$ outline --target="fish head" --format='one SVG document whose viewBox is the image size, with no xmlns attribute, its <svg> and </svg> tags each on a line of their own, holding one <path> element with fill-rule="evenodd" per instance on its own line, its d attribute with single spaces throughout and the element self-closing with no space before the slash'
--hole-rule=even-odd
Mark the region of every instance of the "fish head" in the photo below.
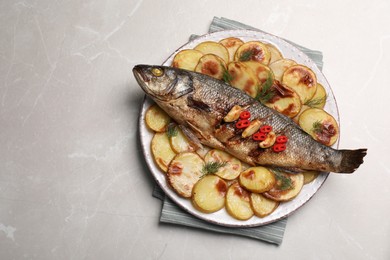
<svg viewBox="0 0 390 260">
<path fill-rule="evenodd" d="M 182 70 L 170 67 L 162 66 L 140 65 L 136 65 L 133 69 L 134 75 L 138 83 L 144 91 L 147 94 L 153 98 L 162 101 L 169 101 L 177 99 L 193 91 L 192 77 L 188 71 Z"/>
</svg>

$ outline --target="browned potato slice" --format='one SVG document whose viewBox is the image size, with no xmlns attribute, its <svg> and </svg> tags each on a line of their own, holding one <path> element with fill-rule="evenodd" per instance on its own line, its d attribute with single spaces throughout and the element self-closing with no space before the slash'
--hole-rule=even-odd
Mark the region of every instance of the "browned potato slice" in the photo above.
<svg viewBox="0 0 390 260">
<path fill-rule="evenodd" d="M 314 171 L 304 171 L 306 172 L 302 172 L 302 173 L 304 177 L 304 184 L 307 184 L 311 182 L 318 177 L 319 173 L 320 172 Z"/>
<path fill-rule="evenodd" d="M 299 118 L 300 115 L 305 111 L 310 108 L 310 107 L 306 105 L 302 105 L 300 110 L 298 114 L 293 118 L 293 121 L 298 124 Z"/>
<path fill-rule="evenodd" d="M 267 198 L 261 194 L 255 193 L 251 193 L 250 198 L 251 205 L 255 215 L 262 218 L 269 215 L 270 214 L 279 206 L 279 202 L 272 200 Z"/>
<path fill-rule="evenodd" d="M 201 52 L 204 54 L 214 54 L 218 56 L 223 59 L 226 64 L 229 62 L 229 53 L 225 46 L 217 42 L 210 41 L 206 41 L 197 45 L 197 46 L 193 49 Z"/>
<path fill-rule="evenodd" d="M 169 164 L 176 154 L 175 153 L 172 149 L 167 135 L 164 131 L 163 133 L 155 133 L 155 134 L 152 139 L 151 144 L 151 150 L 155 161 L 158 166 L 162 171 L 167 172 L 168 166 Z"/>
<path fill-rule="evenodd" d="M 313 97 L 316 91 L 317 85 L 317 79 L 315 73 L 309 68 L 305 66 L 301 65 L 295 65 L 288 68 L 284 73 L 282 79 L 282 83 L 293 89 L 300 97 L 302 103 L 305 103 Z"/>
<path fill-rule="evenodd" d="M 221 166 L 215 174 L 224 179 L 228 180 L 232 180 L 238 177 L 241 171 L 241 161 L 236 158 L 233 156 L 223 151 L 215 149 L 212 149 L 206 154 L 205 158 L 205 162 L 207 163 L 214 162 L 225 163 L 227 164 L 222 167 Z"/>
<path fill-rule="evenodd" d="M 213 54 L 204 54 L 200 59 L 198 64 L 195 69 L 195 71 L 200 73 L 205 74 L 218 79 L 222 79 L 225 71 L 226 71 L 226 66 L 224 60 L 218 56 L 217 56 Z"/>
<path fill-rule="evenodd" d="M 269 64 L 270 62 L 270 64 L 278 60 L 283 59 L 283 56 L 279 50 L 279 49 L 276 48 L 273 44 L 267 43 L 266 45 L 269 51 L 270 51 L 271 57 Z"/>
<path fill-rule="evenodd" d="M 225 206 L 228 213 L 233 217 L 239 220 L 246 220 L 252 217 L 254 214 L 250 204 L 250 196 L 249 192 L 244 189 L 236 182 L 229 187 L 226 197 L 226 199 Z"/>
<path fill-rule="evenodd" d="M 282 77 L 285 71 L 290 67 L 297 64 L 294 60 L 288 59 L 281 59 L 279 60 L 278 60 L 269 64 L 270 69 L 272 70 L 274 74 L 274 78 L 279 81 L 282 81 Z"/>
<path fill-rule="evenodd" d="M 250 191 L 258 193 L 262 193 L 267 191 L 269 190 L 275 185 L 276 181 L 274 174 L 264 167 L 259 166 L 257 167 L 252 167 L 242 172 L 239 177 L 239 181 L 241 186 Z"/>
<path fill-rule="evenodd" d="M 176 127 L 176 131 L 174 135 L 169 136 L 170 143 L 172 147 L 173 150 L 177 153 L 194 151 L 195 149 L 188 140 L 186 136 L 183 134 L 182 130 L 178 127 Z"/>
<path fill-rule="evenodd" d="M 194 71 L 199 61 L 199 60 L 203 55 L 203 53 L 199 51 L 191 49 L 186 49 L 188 50 L 183 50 L 177 53 L 174 58 L 172 63 L 172 67 Z"/>
<path fill-rule="evenodd" d="M 183 197 L 187 198 L 191 197 L 192 193 L 193 187 L 199 180 L 202 175 L 202 170 L 204 162 L 202 158 L 198 154 L 190 152 L 184 152 L 176 155 L 173 159 L 169 165 L 167 173 L 167 178 L 168 182 L 175 192 L 179 195 Z"/>
<path fill-rule="evenodd" d="M 316 91 L 313 97 L 304 104 L 311 107 L 319 108 L 323 109 L 325 105 L 327 98 L 327 94 L 325 89 L 322 84 L 318 83 L 317 82 L 317 86 Z"/>
<path fill-rule="evenodd" d="M 226 47 L 229 53 L 229 60 L 232 61 L 234 60 L 234 56 L 237 49 L 244 43 L 241 39 L 234 37 L 230 37 L 228 38 L 222 39 L 219 43 Z"/>
<path fill-rule="evenodd" d="M 276 80 L 275 79 L 273 85 L 271 86 L 271 90 L 273 94 L 271 98 L 266 102 L 264 104 L 269 107 L 274 109 L 279 112 L 291 118 L 295 117 L 301 110 L 302 104 L 298 95 L 295 91 Z"/>
<path fill-rule="evenodd" d="M 265 192 L 264 195 L 269 198 L 276 201 L 287 201 L 291 200 L 297 196 L 300 192 L 303 186 L 303 183 L 304 179 L 303 174 L 299 173 L 300 174 L 290 174 L 284 173 L 278 172 L 280 173 L 275 174 L 276 178 L 276 183 L 273 188 L 269 191 Z"/>
<path fill-rule="evenodd" d="M 336 121 L 333 116 L 329 114 L 322 109 L 316 108 L 311 108 L 306 110 L 301 114 L 299 118 L 298 123 L 304 131 L 311 135 L 315 140 L 324 144 L 325 145 L 330 146 L 334 144 L 338 138 L 339 134 L 339 127 Z"/>
<path fill-rule="evenodd" d="M 266 65 L 269 64 L 270 59 L 271 55 L 266 45 L 263 43 L 259 41 L 250 41 L 241 45 L 237 50 L 235 54 L 235 61 L 242 61 L 240 62 L 249 61 L 257 61 L 262 63 Z"/>
<path fill-rule="evenodd" d="M 255 61 L 248 61 L 243 63 L 252 70 L 258 78 L 259 80 L 260 85 L 263 85 L 267 80 L 270 76 L 272 80 L 273 78 L 273 73 L 271 69 L 267 66 L 259 62 Z"/>
<path fill-rule="evenodd" d="M 207 175 L 198 181 L 193 188 L 192 199 L 193 205 L 202 212 L 209 213 L 215 212 L 223 208 L 225 204 L 225 198 L 227 191 L 228 187 L 227 183 L 216 175 Z"/>
<path fill-rule="evenodd" d="M 152 104 L 148 109 L 145 114 L 145 121 L 147 126 L 152 130 L 156 132 L 165 132 L 167 126 L 171 120 L 171 119 L 166 112 L 161 109 L 157 104 Z"/>
<path fill-rule="evenodd" d="M 249 95 L 254 98 L 257 95 L 259 82 L 257 77 L 251 69 L 247 67 L 244 63 L 240 62 L 232 62 L 228 64 L 228 72 L 232 79 L 230 82 L 231 85 L 243 91 Z"/>
</svg>

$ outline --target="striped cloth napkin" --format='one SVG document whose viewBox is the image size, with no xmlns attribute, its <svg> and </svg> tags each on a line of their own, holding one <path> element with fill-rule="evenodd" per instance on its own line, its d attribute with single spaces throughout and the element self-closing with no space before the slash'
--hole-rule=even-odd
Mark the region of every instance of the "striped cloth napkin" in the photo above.
<svg viewBox="0 0 390 260">
<path fill-rule="evenodd" d="M 179 225 L 222 233 L 243 236 L 279 245 L 282 243 L 283 237 L 287 222 L 287 218 L 278 221 L 270 224 L 258 227 L 242 228 L 225 227 L 209 223 L 193 216 L 183 210 L 168 198 L 160 188 L 156 184 L 153 192 L 153 196 L 162 200 L 163 202 L 162 210 L 160 218 L 160 223 L 166 223 Z M 209 29 L 209 33 L 223 30 L 242 29 L 248 29 L 260 31 L 260 30 L 242 23 L 224 18 L 214 17 Z M 322 71 L 323 61 L 323 57 L 320 51 L 311 50 L 304 47 L 288 41 L 310 57 Z M 191 35 L 190 40 L 196 38 L 198 35 Z"/>
</svg>

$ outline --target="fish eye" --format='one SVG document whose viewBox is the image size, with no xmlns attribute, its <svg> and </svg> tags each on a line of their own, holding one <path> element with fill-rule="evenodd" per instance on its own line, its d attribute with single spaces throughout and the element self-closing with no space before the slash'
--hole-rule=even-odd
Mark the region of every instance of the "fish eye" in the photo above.
<svg viewBox="0 0 390 260">
<path fill-rule="evenodd" d="M 164 74 L 162 69 L 155 67 L 157 68 L 152 68 L 151 72 L 154 76 L 159 77 L 163 75 Z"/>
</svg>

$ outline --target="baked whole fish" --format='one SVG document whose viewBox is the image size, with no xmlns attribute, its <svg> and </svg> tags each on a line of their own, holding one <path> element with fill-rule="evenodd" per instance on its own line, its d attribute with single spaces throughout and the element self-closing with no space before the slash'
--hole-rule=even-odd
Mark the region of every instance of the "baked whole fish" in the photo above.
<svg viewBox="0 0 390 260">
<path fill-rule="evenodd" d="M 292 171 L 310 170 L 340 173 L 353 173 L 363 162 L 363 158 L 366 154 L 367 149 L 347 150 L 337 150 L 322 144 L 316 141 L 289 118 L 272 109 L 265 106 L 243 92 L 221 81 L 199 73 L 163 66 L 138 65 L 133 68 L 133 72 L 138 83 L 147 95 L 151 97 L 168 115 L 174 119 L 193 143 L 198 143 L 225 151 L 251 165 L 261 165 L 276 168 L 281 168 Z M 243 138 L 242 133 L 245 129 L 238 129 L 235 122 L 226 122 L 224 119 L 233 107 L 237 105 L 250 112 L 251 120 L 257 119 L 263 125 L 272 126 L 273 132 L 288 137 L 288 142 L 282 152 L 276 152 L 270 148 L 260 148 L 258 142 L 249 137 Z"/>
</svg>

